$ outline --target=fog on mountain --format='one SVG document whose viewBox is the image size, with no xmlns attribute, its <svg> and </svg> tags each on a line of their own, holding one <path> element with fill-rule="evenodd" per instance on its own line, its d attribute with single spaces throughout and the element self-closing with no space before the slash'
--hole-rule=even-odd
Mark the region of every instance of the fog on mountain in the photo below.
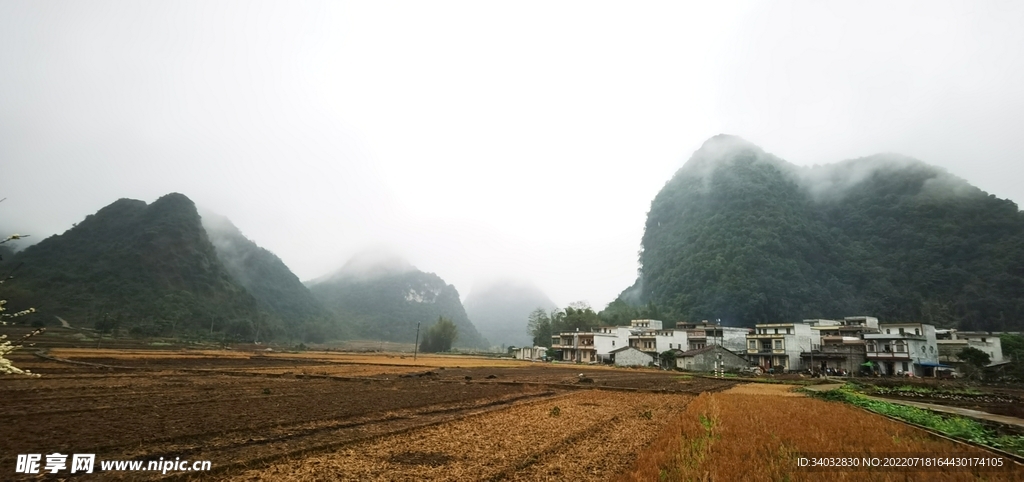
<svg viewBox="0 0 1024 482">
<path fill-rule="evenodd" d="M 642 242 L 640 275 L 634 289 L 623 292 L 620 302 L 652 304 L 668 316 L 685 320 L 718 319 L 737 325 L 868 313 L 889 321 L 921 321 L 943 327 L 995 330 L 1019 329 L 1024 312 L 1024 216 L 1013 202 L 996 198 L 941 170 L 916 160 L 896 155 L 880 155 L 809 168 L 797 167 L 740 138 L 721 135 L 708 140 L 661 190 L 652 202 Z"/>
</svg>

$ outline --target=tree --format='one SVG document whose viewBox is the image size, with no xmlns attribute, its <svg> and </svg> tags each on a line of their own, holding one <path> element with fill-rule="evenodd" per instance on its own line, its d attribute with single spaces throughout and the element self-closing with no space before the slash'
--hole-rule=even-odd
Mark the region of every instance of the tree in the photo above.
<svg viewBox="0 0 1024 482">
<path fill-rule="evenodd" d="M 966 347 L 959 352 L 957 356 L 961 361 L 965 362 L 968 369 L 968 375 L 973 376 L 979 373 L 986 366 L 990 363 L 990 356 L 983 351 L 973 347 Z"/>
<path fill-rule="evenodd" d="M 676 368 L 676 352 L 672 350 L 668 350 L 661 353 L 659 359 L 661 368 L 670 370 Z"/>
<path fill-rule="evenodd" d="M 574 302 L 563 310 L 564 316 L 558 326 L 559 331 L 585 331 L 597 326 L 602 326 L 603 324 L 601 319 L 586 302 Z"/>
<path fill-rule="evenodd" d="M 27 370 L 23 370 L 13 365 L 13 362 L 7 358 L 7 355 L 23 346 L 25 341 L 32 336 L 42 333 L 44 329 L 40 328 L 29 333 L 20 339 L 14 342 L 8 340 L 6 334 L 0 336 L 0 374 L 18 374 L 32 376 L 38 376 Z M 0 325 L 8 325 L 8 320 L 36 312 L 34 308 L 30 308 L 13 313 L 5 313 L 7 310 L 6 306 L 7 300 L 0 299 Z M 14 234 L 1 241 L 0 246 L 12 240 L 16 240 L 25 236 Z M 14 277 L 9 273 L 2 279 L 0 279 L 0 285 Z"/>
<path fill-rule="evenodd" d="M 427 331 L 420 345 L 419 350 L 425 353 L 433 353 L 450 351 L 452 344 L 458 339 L 458 329 L 452 321 L 443 317 L 439 317 L 438 322 L 431 326 Z"/>
<path fill-rule="evenodd" d="M 980 369 L 986 366 L 991 362 L 990 355 L 979 349 L 972 347 L 966 347 L 959 352 L 958 357 L 961 360 L 979 369 Z"/>
<path fill-rule="evenodd" d="M 529 314 L 528 323 L 528 332 L 533 338 L 533 345 L 550 348 L 553 332 L 551 318 L 543 308 L 538 308 Z"/>
<path fill-rule="evenodd" d="M 1024 336 L 1012 334 L 1004 334 L 1000 336 L 1003 353 L 1010 361 L 1010 365 L 1007 371 L 1010 376 L 1018 380 L 1024 379 Z"/>
</svg>

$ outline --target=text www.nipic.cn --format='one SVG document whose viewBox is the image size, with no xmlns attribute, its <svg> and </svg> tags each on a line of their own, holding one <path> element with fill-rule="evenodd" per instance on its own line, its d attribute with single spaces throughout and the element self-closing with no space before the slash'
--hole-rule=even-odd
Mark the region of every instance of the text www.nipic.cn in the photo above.
<svg viewBox="0 0 1024 482">
<path fill-rule="evenodd" d="M 23 474 L 36 474 L 48 472 L 55 474 L 68 469 L 71 474 L 80 473 L 93 473 L 95 466 L 95 454 L 72 454 L 69 468 L 68 463 L 69 455 L 57 453 L 47 455 L 37 454 L 18 454 L 15 472 Z M 166 473 L 176 471 L 208 471 L 211 467 L 211 461 L 193 461 L 176 459 L 167 461 L 162 457 L 158 460 L 99 460 L 99 467 L 101 471 L 145 471 Z"/>
</svg>

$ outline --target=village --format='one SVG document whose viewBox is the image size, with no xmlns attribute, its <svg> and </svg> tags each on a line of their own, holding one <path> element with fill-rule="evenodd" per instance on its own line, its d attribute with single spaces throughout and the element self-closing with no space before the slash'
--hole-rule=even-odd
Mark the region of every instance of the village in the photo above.
<svg viewBox="0 0 1024 482">
<path fill-rule="evenodd" d="M 975 348 L 989 357 L 984 370 L 997 370 L 1010 362 L 1003 357 L 999 333 L 939 329 L 927 323 L 879 323 L 878 318 L 867 316 L 849 316 L 841 320 L 809 319 L 800 322 L 758 324 L 751 328 L 725 326 L 714 322 L 677 322 L 673 328 L 660 320 L 646 319 L 632 320 L 629 326 L 594 327 L 587 331 L 562 332 L 552 337 L 551 347 L 524 347 L 511 349 L 514 358 L 524 360 L 604 364 L 626 367 L 658 366 L 662 368 L 701 372 L 766 374 L 803 373 L 813 376 L 889 376 L 955 378 L 964 375 L 968 362 L 959 358 L 964 348 Z"/>
</svg>

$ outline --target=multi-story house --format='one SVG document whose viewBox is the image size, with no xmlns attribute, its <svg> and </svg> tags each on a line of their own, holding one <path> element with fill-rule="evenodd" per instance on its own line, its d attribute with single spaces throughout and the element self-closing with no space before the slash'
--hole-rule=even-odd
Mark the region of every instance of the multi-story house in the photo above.
<svg viewBox="0 0 1024 482">
<path fill-rule="evenodd" d="M 560 361 L 573 361 L 587 363 L 609 361 L 614 350 L 622 347 L 629 346 L 629 337 L 635 330 L 631 327 L 619 326 L 621 327 L 596 327 L 584 332 L 563 332 L 552 337 L 552 351 L 561 351 Z"/>
<path fill-rule="evenodd" d="M 867 360 L 865 342 L 862 335 L 869 333 L 879 333 L 879 324 L 877 318 L 864 316 L 852 316 L 839 321 L 833 320 L 803 320 L 815 331 L 819 334 L 820 344 L 814 345 L 810 351 L 801 352 L 801 358 L 805 364 L 813 370 L 822 371 L 827 368 L 842 369 L 856 375 Z"/>
<path fill-rule="evenodd" d="M 634 329 L 663 329 L 663 322 L 660 320 L 642 319 L 637 320 L 631 320 L 630 327 Z"/>
<path fill-rule="evenodd" d="M 685 351 L 688 345 L 687 340 L 687 332 L 683 330 L 668 328 L 670 329 L 645 329 L 638 332 L 634 331 L 628 338 L 630 346 L 654 355 L 655 357 L 662 352 L 675 349 Z"/>
<path fill-rule="evenodd" d="M 577 332 L 563 332 L 558 335 L 552 337 L 552 350 L 561 351 L 561 361 L 571 361 L 587 363 L 598 361 L 596 348 L 594 345 L 594 333 L 590 332 Z"/>
<path fill-rule="evenodd" d="M 865 333 L 863 337 L 865 342 L 867 360 L 873 363 L 881 375 L 913 374 L 915 376 L 934 376 L 934 369 L 939 366 L 935 329 L 933 325 L 920 323 L 880 323 L 878 333 Z"/>
<path fill-rule="evenodd" d="M 676 323 L 676 330 L 686 330 L 687 345 L 686 351 L 698 350 L 710 346 L 722 346 L 736 353 L 743 353 L 746 349 L 746 335 L 750 333 L 751 329 L 740 327 L 729 327 L 704 320 L 700 323 L 690 322 L 680 322 Z"/>
<path fill-rule="evenodd" d="M 810 350 L 812 346 L 820 344 L 820 338 L 817 332 L 811 329 L 811 325 L 804 323 L 770 323 L 755 325 L 754 332 L 746 335 L 746 352 L 748 360 L 764 368 L 781 367 L 788 371 L 799 370 L 805 368 L 801 361 L 801 353 Z"/>
<path fill-rule="evenodd" d="M 954 329 L 936 330 L 936 338 L 940 363 L 961 363 L 958 355 L 964 348 L 971 347 L 978 349 L 990 356 L 990 365 L 996 365 L 1004 362 L 999 336 L 986 332 L 975 332 L 959 331 Z"/>
</svg>

